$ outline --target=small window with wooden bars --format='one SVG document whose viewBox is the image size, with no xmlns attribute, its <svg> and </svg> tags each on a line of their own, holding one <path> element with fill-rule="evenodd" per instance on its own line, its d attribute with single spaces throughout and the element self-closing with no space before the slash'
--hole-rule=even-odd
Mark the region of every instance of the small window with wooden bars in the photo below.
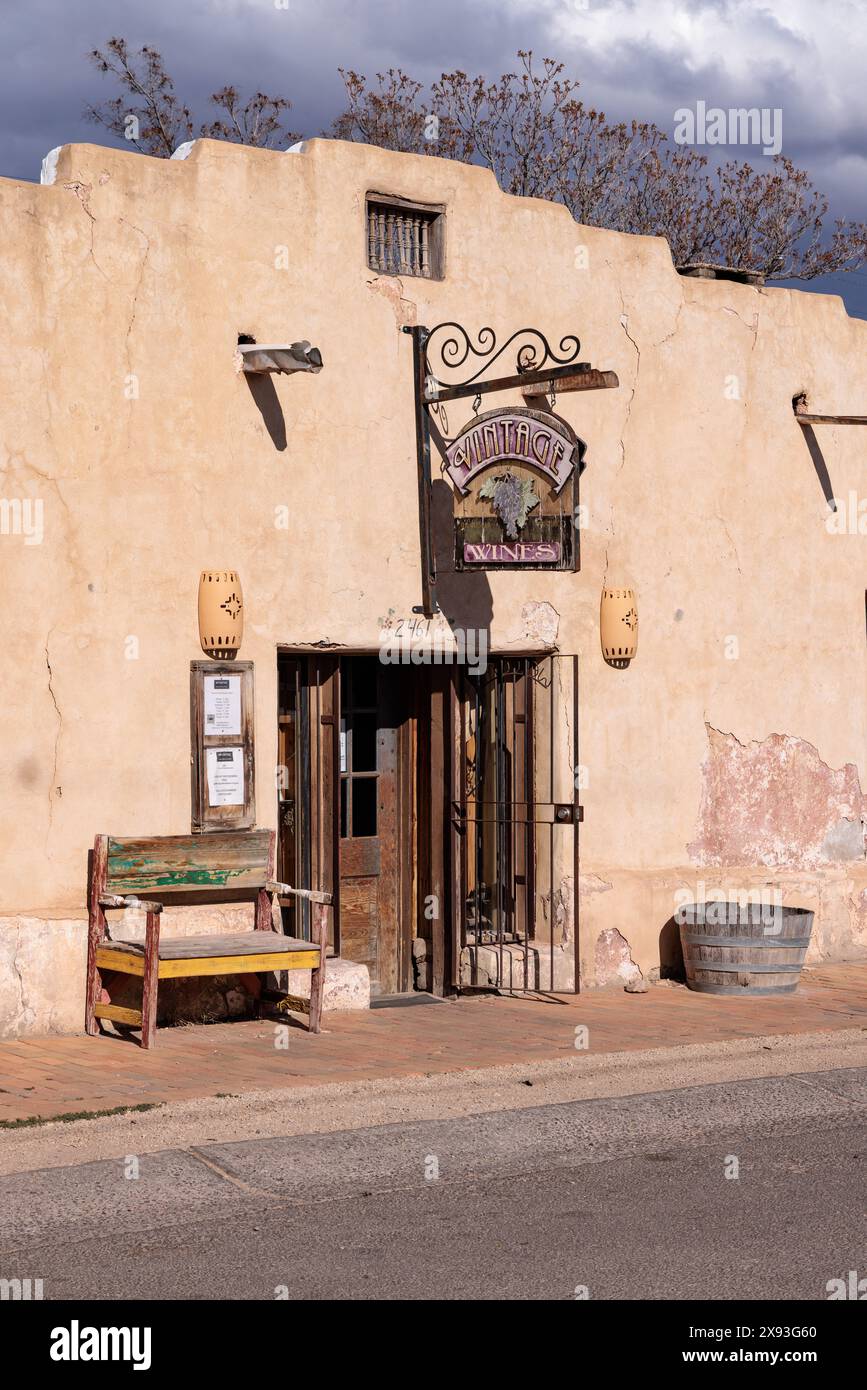
<svg viewBox="0 0 867 1390">
<path fill-rule="evenodd" d="M 367 198 L 366 238 L 368 267 L 382 274 L 410 276 L 432 279 L 443 279 L 443 250 L 444 214 L 441 208 L 411 203 L 397 198 L 389 199 L 372 195 Z"/>
</svg>

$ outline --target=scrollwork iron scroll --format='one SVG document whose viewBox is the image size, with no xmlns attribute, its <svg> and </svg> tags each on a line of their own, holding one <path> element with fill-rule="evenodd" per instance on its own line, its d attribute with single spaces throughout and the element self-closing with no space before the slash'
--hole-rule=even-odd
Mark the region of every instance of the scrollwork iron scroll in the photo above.
<svg viewBox="0 0 867 1390">
<path fill-rule="evenodd" d="M 581 349 L 578 337 L 570 334 L 561 339 L 555 353 L 542 331 L 534 328 L 523 328 L 513 334 L 498 348 L 495 331 L 487 326 L 480 329 L 475 344 L 465 328 L 456 322 L 448 321 L 438 325 L 429 332 L 425 346 L 426 377 L 446 386 L 465 386 L 473 383 L 515 343 L 515 369 L 518 374 L 542 370 L 548 366 L 566 366 L 576 361 Z M 472 366 L 473 359 L 483 359 L 473 373 L 459 381 L 443 377 L 443 373 L 456 372 L 469 361 Z"/>
</svg>

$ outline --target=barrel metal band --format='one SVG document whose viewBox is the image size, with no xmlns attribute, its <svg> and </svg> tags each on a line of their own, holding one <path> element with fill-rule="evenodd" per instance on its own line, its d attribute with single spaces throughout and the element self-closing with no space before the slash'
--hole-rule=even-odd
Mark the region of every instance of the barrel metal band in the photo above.
<svg viewBox="0 0 867 1390">
<path fill-rule="evenodd" d="M 752 974 L 759 973 L 800 973 L 802 969 L 802 963 L 717 963 L 689 958 L 685 963 L 695 971 L 702 971 Z"/>
<path fill-rule="evenodd" d="M 793 937 L 783 938 L 775 936 L 761 937 L 724 937 L 704 935 L 697 935 L 691 933 L 684 935 L 684 944 L 691 944 L 721 946 L 738 946 L 757 947 L 761 949 L 768 947 L 802 947 L 809 944 L 810 937 Z"/>
</svg>

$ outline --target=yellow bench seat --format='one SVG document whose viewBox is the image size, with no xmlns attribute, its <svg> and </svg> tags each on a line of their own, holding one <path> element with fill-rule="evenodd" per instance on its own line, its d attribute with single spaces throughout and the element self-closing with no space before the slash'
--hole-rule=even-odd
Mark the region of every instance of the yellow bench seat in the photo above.
<svg viewBox="0 0 867 1390">
<path fill-rule="evenodd" d="M 234 934 L 161 938 L 158 947 L 158 979 L 318 968 L 320 962 L 320 949 L 313 943 L 273 932 L 252 931 Z M 97 967 L 102 970 L 144 976 L 145 945 L 142 941 L 102 941 L 97 948 Z"/>
</svg>

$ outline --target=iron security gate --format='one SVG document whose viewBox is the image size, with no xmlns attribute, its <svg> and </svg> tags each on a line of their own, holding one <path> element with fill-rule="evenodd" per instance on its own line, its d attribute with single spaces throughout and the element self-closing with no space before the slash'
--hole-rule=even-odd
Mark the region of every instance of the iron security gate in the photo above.
<svg viewBox="0 0 867 1390">
<path fill-rule="evenodd" d="M 580 982 L 577 942 L 578 824 L 577 656 L 552 656 L 491 659 L 483 676 L 462 672 L 458 690 L 457 777 L 454 848 L 460 863 L 457 909 L 460 949 L 459 984 L 464 988 L 495 986 L 506 991 L 579 992 Z"/>
</svg>

